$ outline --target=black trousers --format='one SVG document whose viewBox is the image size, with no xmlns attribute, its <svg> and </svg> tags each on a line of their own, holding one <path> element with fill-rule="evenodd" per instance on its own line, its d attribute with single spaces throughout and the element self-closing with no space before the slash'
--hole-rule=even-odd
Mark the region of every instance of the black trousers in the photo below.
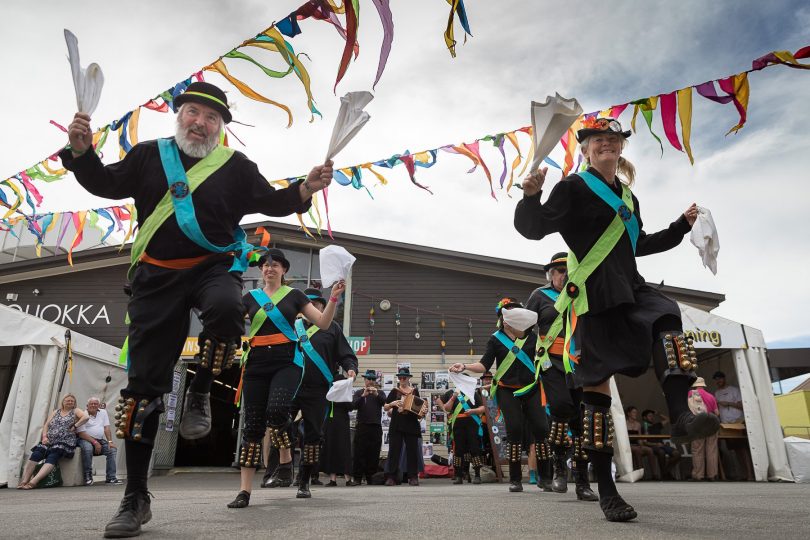
<svg viewBox="0 0 810 540">
<path fill-rule="evenodd" d="M 513 444 L 523 444 L 526 439 L 524 431 L 524 421 L 525 427 L 537 442 L 545 440 L 548 436 L 549 426 L 546 412 L 542 405 L 539 388 L 535 387 L 532 391 L 524 396 L 514 396 L 515 389 L 504 387 L 498 387 L 496 395 L 498 404 L 503 415 L 507 433 L 507 440 Z"/>
<path fill-rule="evenodd" d="M 276 346 L 255 348 L 251 350 L 244 372 L 242 405 L 245 416 L 243 440 L 247 442 L 260 442 L 263 438 L 267 427 L 286 428 L 290 425 L 293 401 L 299 388 L 303 373 L 303 369 L 293 363 L 294 344 L 289 343 Z"/>
<path fill-rule="evenodd" d="M 323 428 L 325 420 L 329 410 L 329 403 L 326 398 L 328 388 L 321 386 L 303 385 L 299 388 L 292 405 L 291 416 L 294 418 L 299 410 L 302 415 L 303 429 L 303 444 L 320 444 L 323 439 Z"/>
<path fill-rule="evenodd" d="M 211 260 L 186 270 L 171 270 L 148 264 L 141 264 L 136 268 L 131 285 L 132 293 L 128 306 L 130 320 L 128 350 L 130 360 L 128 385 L 125 391 L 130 395 L 154 398 L 172 390 L 172 373 L 189 332 L 189 313 L 192 308 L 198 308 L 205 332 L 221 340 L 239 340 L 244 331 L 244 322 L 242 308 L 242 281 L 240 275 L 228 272 L 232 262 L 231 258 L 213 257 Z M 210 370 L 197 376 L 208 378 L 210 387 Z"/>
<path fill-rule="evenodd" d="M 407 473 L 409 478 L 416 478 L 418 473 L 418 454 L 419 450 L 418 439 L 418 435 L 414 434 L 405 433 L 395 430 L 389 431 L 389 443 L 388 462 L 387 469 L 389 474 L 397 479 L 400 473 L 399 466 L 403 443 L 405 447 Z"/>
<path fill-rule="evenodd" d="M 478 433 L 478 425 L 472 417 L 462 417 L 456 419 L 453 426 L 454 455 L 466 459 L 472 457 L 481 455 L 481 438 Z"/>
<path fill-rule="evenodd" d="M 362 479 L 364 476 L 370 485 L 372 481 L 372 476 L 378 471 L 382 442 L 382 429 L 380 424 L 357 423 L 356 428 L 354 442 L 353 477 L 358 480 Z"/>
<path fill-rule="evenodd" d="M 542 381 L 548 404 L 551 417 L 559 421 L 567 421 L 573 436 L 579 436 L 581 432 L 581 422 L 580 407 L 582 399 L 582 388 L 572 388 L 571 377 L 556 366 L 552 367 L 542 373 Z"/>
</svg>

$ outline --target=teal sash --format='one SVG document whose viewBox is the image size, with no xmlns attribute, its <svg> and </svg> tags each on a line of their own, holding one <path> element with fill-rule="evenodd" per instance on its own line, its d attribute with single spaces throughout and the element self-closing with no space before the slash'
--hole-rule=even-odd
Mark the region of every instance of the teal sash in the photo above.
<svg viewBox="0 0 810 540">
<path fill-rule="evenodd" d="M 587 171 L 575 173 L 582 178 L 587 186 L 608 205 L 615 210 L 617 214 L 621 218 L 630 239 L 633 251 L 635 254 L 637 241 L 639 234 L 639 227 L 637 218 L 635 214 L 624 200 L 615 194 L 606 183 Z M 632 205 L 632 195 L 629 190 L 623 190 L 625 196 L 630 196 Z"/>
<path fill-rule="evenodd" d="M 504 346 L 509 351 L 515 354 L 515 355 L 524 365 L 530 372 L 535 373 L 535 366 L 532 360 L 524 350 L 519 348 L 503 331 L 499 330 L 493 334 Z"/>
<path fill-rule="evenodd" d="M 312 344 L 310 339 L 312 335 L 318 331 L 318 327 L 314 325 L 307 331 L 304 327 L 303 322 L 300 318 L 295 321 L 295 329 L 299 338 L 299 342 L 304 351 L 305 355 L 315 364 L 329 384 L 333 382 L 334 378 L 325 361 Z"/>
<path fill-rule="evenodd" d="M 263 289 L 252 289 L 250 293 L 271 321 L 286 338 L 293 342 L 298 342 L 298 336 L 280 311 L 274 303 Z M 287 295 L 285 294 L 276 301 L 280 302 Z M 289 293 L 291 289 L 285 292 Z"/>
<path fill-rule="evenodd" d="M 246 234 L 242 228 L 237 226 L 234 232 L 235 241 L 231 244 L 226 246 L 217 246 L 209 242 L 203 233 L 197 220 L 193 203 L 191 190 L 179 154 L 175 141 L 170 139 L 158 139 L 158 146 L 161 160 L 167 179 L 177 222 L 182 232 L 192 241 L 199 246 L 214 253 L 221 253 L 232 252 L 236 253 L 233 264 L 229 271 L 236 272 L 243 272 L 247 269 L 249 252 L 254 249 L 252 245 L 246 242 Z"/>
</svg>

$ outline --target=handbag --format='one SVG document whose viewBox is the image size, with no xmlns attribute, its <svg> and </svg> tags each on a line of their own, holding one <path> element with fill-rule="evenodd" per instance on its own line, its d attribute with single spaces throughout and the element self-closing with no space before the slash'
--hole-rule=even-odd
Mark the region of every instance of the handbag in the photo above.
<svg viewBox="0 0 810 540">
<path fill-rule="evenodd" d="M 59 465 L 56 464 L 52 471 L 36 485 L 36 488 L 43 488 L 60 487 L 63 485 L 63 481 Z M 35 466 L 33 476 L 37 476 L 36 475 L 44 464 L 44 460 Z"/>
</svg>

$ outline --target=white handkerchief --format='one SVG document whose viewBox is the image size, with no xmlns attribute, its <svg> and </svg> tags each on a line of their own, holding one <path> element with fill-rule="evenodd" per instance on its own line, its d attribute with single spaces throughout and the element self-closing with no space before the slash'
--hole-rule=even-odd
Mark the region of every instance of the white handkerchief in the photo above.
<svg viewBox="0 0 810 540">
<path fill-rule="evenodd" d="M 691 243 L 698 248 L 704 267 L 708 267 L 716 276 L 717 270 L 717 257 L 720 247 L 718 233 L 710 211 L 702 207 L 698 207 L 698 216 L 692 228 L 690 239 Z"/>
<path fill-rule="evenodd" d="M 330 287 L 339 281 L 347 278 L 356 259 L 345 248 L 335 245 L 330 245 L 320 250 L 319 254 L 320 274 L 323 288 Z"/>
<path fill-rule="evenodd" d="M 524 331 L 532 327 L 537 323 L 538 315 L 536 312 L 523 308 L 513 308 L 509 309 L 503 309 L 502 312 L 504 322 L 513 328 L 519 331 Z"/>
<path fill-rule="evenodd" d="M 556 93 L 554 97 L 548 96 L 544 103 L 532 102 L 531 107 L 531 114 L 532 120 L 534 157 L 529 172 L 537 170 L 544 158 L 548 156 L 569 128 L 584 111 L 575 98 L 567 99 Z"/>
<path fill-rule="evenodd" d="M 341 98 L 341 104 L 333 130 L 326 158 L 326 161 L 333 159 L 360 130 L 367 123 L 370 118 L 369 114 L 363 110 L 371 101 L 374 95 L 367 91 L 362 91 L 358 92 L 350 92 Z"/>
<path fill-rule="evenodd" d="M 86 69 L 81 67 L 78 46 L 78 41 L 75 35 L 67 29 L 63 29 L 68 50 L 68 58 L 70 65 L 76 93 L 77 105 L 78 111 L 92 115 L 96 108 L 100 99 L 101 92 L 104 82 L 103 74 L 100 67 L 95 63 L 90 64 Z"/>
<path fill-rule="evenodd" d="M 455 387 L 459 391 L 471 399 L 474 399 L 477 382 L 477 378 L 461 373 L 457 373 L 449 372 L 449 380 Z"/>
<path fill-rule="evenodd" d="M 352 402 L 352 386 L 353 382 L 352 379 L 345 379 L 343 380 L 335 381 L 327 392 L 326 397 L 328 401 L 337 402 Z"/>
</svg>

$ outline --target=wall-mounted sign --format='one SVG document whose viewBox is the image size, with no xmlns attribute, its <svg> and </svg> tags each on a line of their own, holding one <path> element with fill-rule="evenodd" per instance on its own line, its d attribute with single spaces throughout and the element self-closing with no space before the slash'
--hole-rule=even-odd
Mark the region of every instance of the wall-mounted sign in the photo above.
<svg viewBox="0 0 810 540">
<path fill-rule="evenodd" d="M 371 339 L 370 337 L 349 336 L 347 339 L 349 343 L 354 351 L 356 355 L 368 355 L 370 351 Z"/>
</svg>

